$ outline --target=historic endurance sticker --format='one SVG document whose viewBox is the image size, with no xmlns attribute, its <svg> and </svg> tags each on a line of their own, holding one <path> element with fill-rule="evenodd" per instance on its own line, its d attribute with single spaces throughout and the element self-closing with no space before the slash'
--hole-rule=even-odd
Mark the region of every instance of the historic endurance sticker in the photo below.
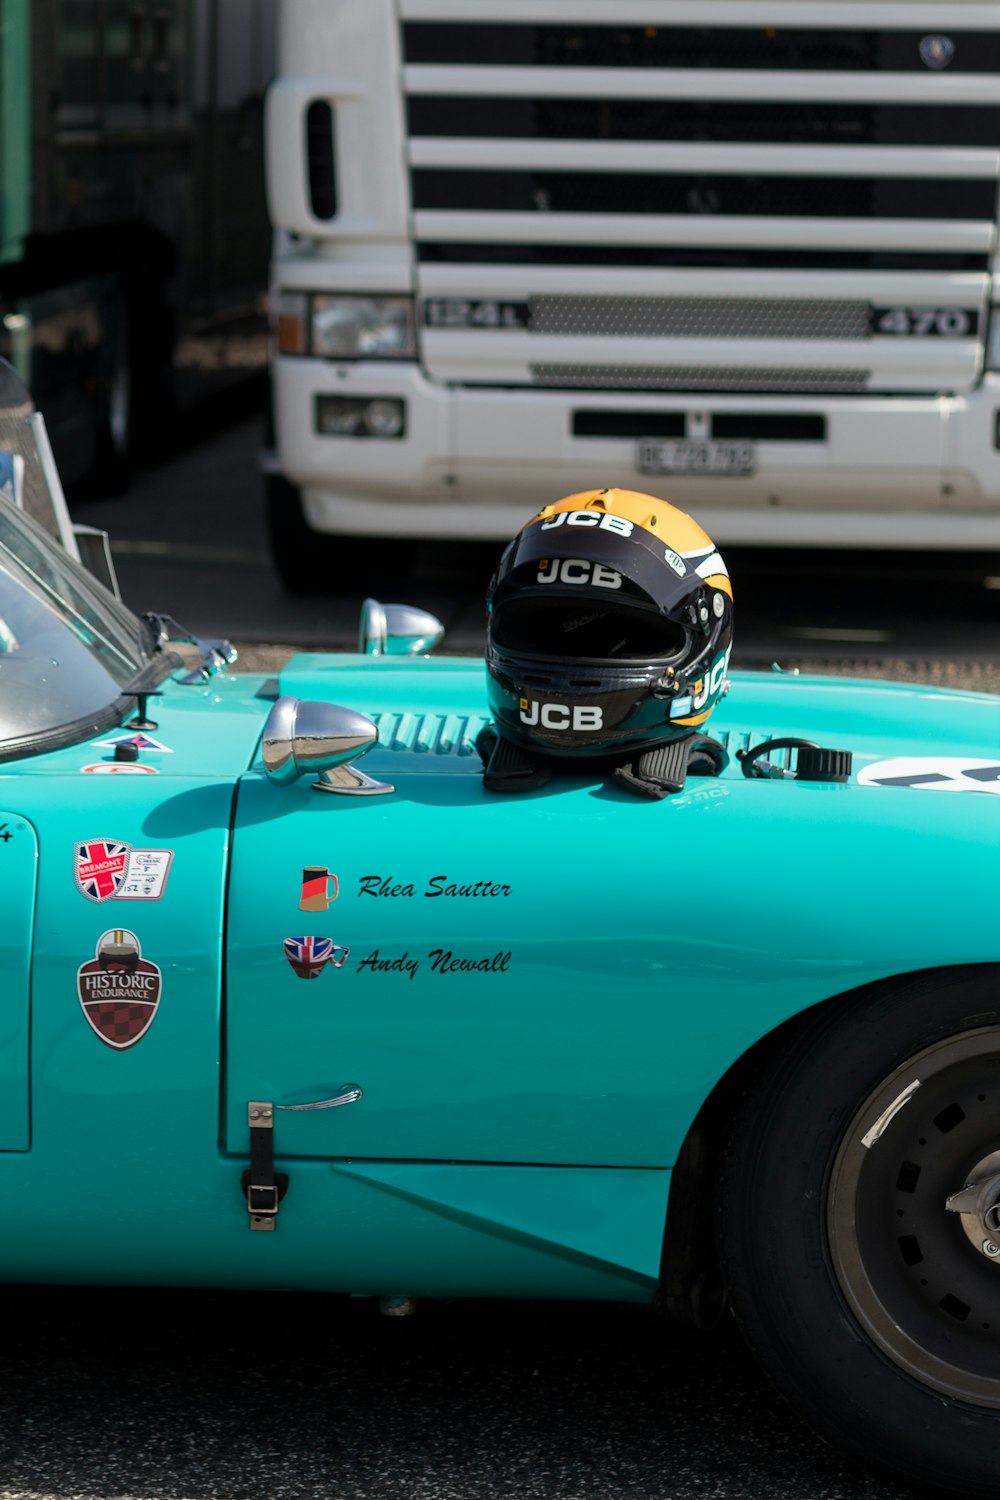
<svg viewBox="0 0 1000 1500">
<path fill-rule="evenodd" d="M 136 1044 L 147 1032 L 155 1016 L 160 1001 L 162 978 L 160 968 L 142 957 L 139 940 L 133 932 L 123 929 L 112 929 L 103 933 L 97 943 L 95 958 L 81 965 L 78 971 L 78 994 L 87 1023 L 103 1043 L 117 1050 L 124 1050 Z"/>
</svg>

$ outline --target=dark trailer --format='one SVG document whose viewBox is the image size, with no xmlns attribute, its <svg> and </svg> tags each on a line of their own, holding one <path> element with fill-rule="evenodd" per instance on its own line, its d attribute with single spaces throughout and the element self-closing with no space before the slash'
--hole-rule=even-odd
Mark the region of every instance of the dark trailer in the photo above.
<svg viewBox="0 0 1000 1500">
<path fill-rule="evenodd" d="M 267 366 L 264 307 L 270 239 L 264 196 L 261 145 L 262 94 L 273 70 L 274 0 L 0 0 L 0 352 L 18 368 L 44 414 L 64 478 L 95 474 L 104 487 L 121 487 L 131 457 L 164 432 L 169 420 Z"/>
</svg>

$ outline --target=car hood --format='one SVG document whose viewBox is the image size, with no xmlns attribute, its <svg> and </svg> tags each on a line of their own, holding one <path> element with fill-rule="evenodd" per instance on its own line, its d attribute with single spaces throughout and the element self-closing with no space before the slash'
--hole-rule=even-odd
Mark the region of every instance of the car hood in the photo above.
<svg viewBox="0 0 1000 1500">
<path fill-rule="evenodd" d="M 117 780 L 162 782 L 164 777 L 234 782 L 253 760 L 266 714 L 276 693 L 276 684 L 257 674 L 218 675 L 203 685 L 167 680 L 147 699 L 145 727 L 137 728 L 134 714 L 129 722 L 96 731 L 59 750 L 2 762 L 0 778 L 73 777 L 88 771 L 87 781 L 106 780 L 109 773 Z M 116 744 L 132 742 L 138 755 L 136 761 L 116 761 Z"/>
<path fill-rule="evenodd" d="M 731 760 L 724 776 L 740 778 L 738 752 L 768 739 L 793 737 L 814 741 L 827 748 L 852 751 L 854 782 L 982 792 L 1000 790 L 1000 696 L 917 685 L 833 676 L 733 671 L 731 691 L 715 711 L 707 729 L 729 749 Z M 451 768 L 477 774 L 481 768 L 474 741 L 489 719 L 483 662 L 467 658 L 408 658 L 313 654 L 294 656 L 280 675 L 280 692 L 301 698 L 335 702 L 369 715 L 379 727 L 379 745 L 364 761 L 371 775 L 398 775 Z"/>
</svg>

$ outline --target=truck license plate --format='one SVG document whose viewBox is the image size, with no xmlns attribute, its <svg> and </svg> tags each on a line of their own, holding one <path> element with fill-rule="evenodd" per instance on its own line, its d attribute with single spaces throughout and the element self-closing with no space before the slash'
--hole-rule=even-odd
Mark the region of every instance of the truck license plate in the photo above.
<svg viewBox="0 0 1000 1500">
<path fill-rule="evenodd" d="M 641 473 L 656 474 L 721 475 L 750 475 L 756 471 L 756 445 L 749 441 L 683 440 L 647 440 L 639 440 L 637 452 L 637 466 Z"/>
</svg>

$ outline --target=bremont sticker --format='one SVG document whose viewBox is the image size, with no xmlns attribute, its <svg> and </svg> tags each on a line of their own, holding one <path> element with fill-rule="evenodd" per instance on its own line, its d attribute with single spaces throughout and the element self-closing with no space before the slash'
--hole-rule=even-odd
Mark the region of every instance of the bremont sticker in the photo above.
<svg viewBox="0 0 1000 1500">
<path fill-rule="evenodd" d="M 100 903 L 111 900 L 158 900 L 163 895 L 173 856 L 172 850 L 135 849 L 125 842 L 106 839 L 97 839 L 75 844 L 74 853 L 74 872 L 77 887 L 87 899 Z"/>
<path fill-rule="evenodd" d="M 161 995 L 162 977 L 159 967 L 142 957 L 139 940 L 133 932 L 123 929 L 112 929 L 103 933 L 97 943 L 95 958 L 81 965 L 78 971 L 78 996 L 88 1024 L 103 1043 L 117 1050 L 124 1050 L 136 1044 L 147 1032 L 155 1016 Z"/>
<path fill-rule="evenodd" d="M 128 857 L 131 847 L 128 843 L 103 838 L 75 844 L 74 853 L 74 871 L 77 887 L 86 898 L 96 903 L 103 903 L 118 894 L 124 882 Z"/>
<path fill-rule="evenodd" d="M 857 778 L 860 785 L 889 786 L 948 792 L 985 792 L 1000 793 L 1000 760 L 942 756 L 921 757 L 910 756 L 876 762 L 861 769 Z"/>
</svg>

